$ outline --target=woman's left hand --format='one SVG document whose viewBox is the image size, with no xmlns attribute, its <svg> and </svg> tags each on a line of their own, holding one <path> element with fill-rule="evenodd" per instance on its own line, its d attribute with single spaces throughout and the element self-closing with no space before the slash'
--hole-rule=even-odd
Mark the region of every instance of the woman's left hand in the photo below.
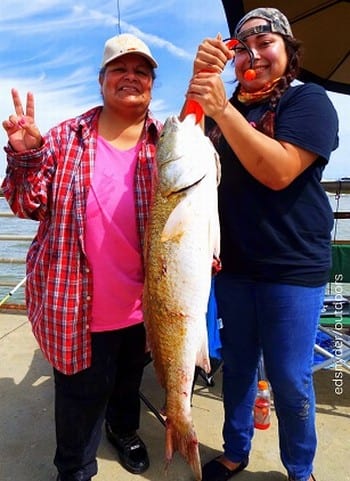
<svg viewBox="0 0 350 481">
<path fill-rule="evenodd" d="M 198 47 L 194 61 L 193 68 L 193 74 L 196 74 L 202 71 L 209 71 L 221 74 L 224 69 L 228 60 L 232 59 L 234 55 L 234 52 L 228 48 L 226 44 L 222 41 L 222 37 L 219 33 L 216 38 L 206 38 Z"/>
</svg>

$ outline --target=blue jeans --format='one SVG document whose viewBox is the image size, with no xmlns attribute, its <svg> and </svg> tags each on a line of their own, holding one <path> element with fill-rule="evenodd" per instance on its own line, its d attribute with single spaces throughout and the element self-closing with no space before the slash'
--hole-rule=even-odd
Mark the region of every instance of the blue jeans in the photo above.
<svg viewBox="0 0 350 481">
<path fill-rule="evenodd" d="M 222 336 L 223 374 L 223 385 L 225 418 L 223 432 L 225 456 L 233 462 L 239 462 L 249 455 L 254 431 L 252 413 L 257 384 L 257 367 L 261 354 L 263 354 L 266 372 L 272 388 L 278 423 L 281 459 L 291 479 L 298 481 L 307 481 L 311 473 L 316 447 L 315 416 L 315 403 L 312 374 L 313 354 L 317 328 L 325 290 L 324 286 L 315 288 L 264 282 L 257 282 L 239 279 L 229 274 L 221 273 L 216 277 L 216 292 L 219 316 L 223 322 Z"/>
</svg>

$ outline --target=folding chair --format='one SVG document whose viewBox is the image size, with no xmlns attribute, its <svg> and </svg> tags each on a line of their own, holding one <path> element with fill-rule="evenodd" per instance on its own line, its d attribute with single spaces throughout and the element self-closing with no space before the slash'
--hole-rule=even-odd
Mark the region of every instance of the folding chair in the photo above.
<svg viewBox="0 0 350 481">
<path fill-rule="evenodd" d="M 342 369 L 350 370 L 350 337 L 347 331 L 350 333 L 350 300 L 345 294 L 346 288 L 350 281 L 350 241 L 334 241 L 332 245 L 332 268 L 329 281 L 328 292 L 325 297 L 323 308 L 321 314 L 315 347 L 315 363 L 313 369 L 314 372 L 320 369 L 337 366 Z"/>
<path fill-rule="evenodd" d="M 140 400 L 144 403 L 160 422 L 165 426 L 165 420 L 164 416 L 162 416 L 161 412 L 157 409 L 145 395 L 140 389 L 139 392 L 139 396 Z M 144 365 L 145 367 L 152 362 L 153 362 L 152 357 L 150 352 L 148 351 L 145 355 L 145 360 Z"/>
<path fill-rule="evenodd" d="M 335 367 L 340 370 L 346 369 L 350 373 L 350 336 L 341 332 L 338 332 L 332 329 L 320 326 L 316 341 L 314 361 L 313 372 L 326 368 Z"/>
</svg>

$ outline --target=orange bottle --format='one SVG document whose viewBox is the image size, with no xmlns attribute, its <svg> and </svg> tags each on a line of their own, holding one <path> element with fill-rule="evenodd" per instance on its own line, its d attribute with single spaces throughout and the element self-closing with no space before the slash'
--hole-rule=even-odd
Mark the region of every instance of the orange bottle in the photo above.
<svg viewBox="0 0 350 481">
<path fill-rule="evenodd" d="M 260 380 L 258 383 L 258 389 L 254 407 L 254 427 L 262 430 L 266 429 L 270 426 L 271 404 L 271 399 L 269 387 L 268 382 L 264 380 Z"/>
</svg>

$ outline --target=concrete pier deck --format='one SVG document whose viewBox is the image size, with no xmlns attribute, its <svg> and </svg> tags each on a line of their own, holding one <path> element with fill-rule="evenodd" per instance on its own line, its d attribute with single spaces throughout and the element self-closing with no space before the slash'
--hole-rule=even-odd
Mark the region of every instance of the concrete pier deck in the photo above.
<svg viewBox="0 0 350 481">
<path fill-rule="evenodd" d="M 25 313 L 0 313 L 0 481 L 52 481 L 56 479 L 56 472 L 52 462 L 55 446 L 53 414 L 53 382 L 51 368 L 41 355 L 26 317 Z M 316 456 L 314 473 L 318 481 L 350 481 L 350 375 L 343 371 L 342 395 L 335 394 L 334 370 L 320 370 L 314 374 L 317 402 L 318 451 Z M 147 472 L 138 476 L 130 474 L 121 467 L 114 451 L 103 434 L 98 456 L 99 472 L 93 481 L 127 481 L 131 480 L 168 481 L 190 481 L 194 479 L 188 466 L 177 453 L 166 474 L 164 468 L 164 427 L 143 403 L 140 434 L 148 447 L 151 465 Z M 221 394 L 221 375 L 219 371 L 215 377 L 215 385 L 208 387 L 200 377 L 196 385 L 193 400 L 193 416 L 200 443 L 201 458 L 204 463 L 220 452 L 222 443 L 221 433 L 223 413 Z M 255 431 L 249 467 L 236 477 L 237 481 L 286 481 L 286 474 L 279 458 L 276 416 L 273 411 L 271 427 L 266 431 Z M 152 363 L 146 367 L 141 391 L 160 409 L 163 402 L 163 394 L 156 381 Z"/>
</svg>

